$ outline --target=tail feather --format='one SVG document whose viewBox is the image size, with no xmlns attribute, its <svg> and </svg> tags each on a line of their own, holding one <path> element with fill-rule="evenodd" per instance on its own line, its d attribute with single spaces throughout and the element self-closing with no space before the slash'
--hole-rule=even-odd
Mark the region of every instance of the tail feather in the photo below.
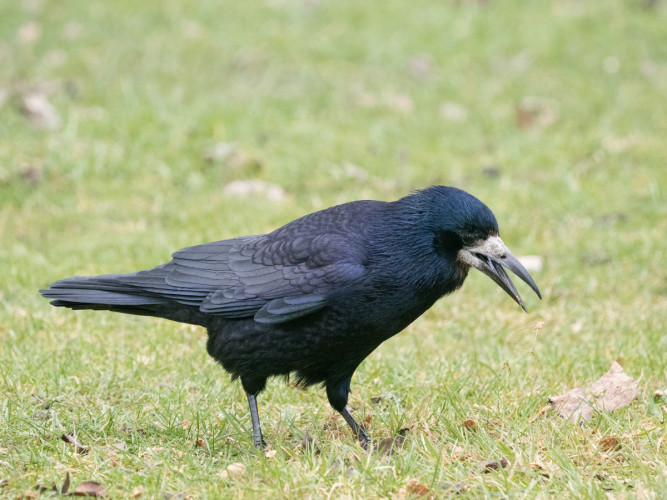
<svg viewBox="0 0 667 500">
<path fill-rule="evenodd" d="M 81 306 L 86 304 L 95 305 L 124 306 L 136 306 L 166 304 L 168 300 L 144 289 L 124 283 L 120 280 L 126 275 L 104 275 L 96 277 L 76 277 L 64 279 L 51 284 L 49 288 L 40 290 L 40 292 L 45 298 L 56 299 L 51 303 L 56 306 L 71 307 L 75 305 Z"/>
<path fill-rule="evenodd" d="M 208 318 L 199 311 L 199 299 L 186 293 L 176 294 L 160 283 L 164 283 L 165 270 L 159 268 L 138 273 L 66 278 L 51 284 L 48 288 L 39 291 L 46 298 L 53 299 L 50 303 L 57 307 L 65 307 L 75 310 L 105 310 L 135 315 L 158 317 L 197 325 L 206 326 Z M 178 295 L 178 300 L 173 299 L 172 295 Z"/>
</svg>

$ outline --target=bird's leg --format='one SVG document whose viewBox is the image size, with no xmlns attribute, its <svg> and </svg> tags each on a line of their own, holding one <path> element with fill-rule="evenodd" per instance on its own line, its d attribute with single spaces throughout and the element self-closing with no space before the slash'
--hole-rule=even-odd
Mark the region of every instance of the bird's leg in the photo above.
<svg viewBox="0 0 667 500">
<path fill-rule="evenodd" d="M 361 446 L 365 450 L 367 449 L 370 442 L 370 438 L 366 432 L 356 421 L 348 411 L 347 407 L 344 407 L 340 412 L 340 413 L 351 428 L 357 437 Z"/>
<path fill-rule="evenodd" d="M 352 416 L 347 408 L 348 397 L 350 390 L 351 377 L 340 382 L 332 383 L 327 381 L 326 385 L 327 397 L 332 407 L 341 414 L 352 430 L 357 437 L 363 449 L 367 449 L 370 442 L 370 438 L 366 432 L 356 421 Z"/>
<path fill-rule="evenodd" d="M 253 432 L 253 440 L 255 448 L 266 448 L 267 444 L 263 438 L 263 437 L 260 425 L 256 395 L 246 392 L 250 410 Z"/>
</svg>

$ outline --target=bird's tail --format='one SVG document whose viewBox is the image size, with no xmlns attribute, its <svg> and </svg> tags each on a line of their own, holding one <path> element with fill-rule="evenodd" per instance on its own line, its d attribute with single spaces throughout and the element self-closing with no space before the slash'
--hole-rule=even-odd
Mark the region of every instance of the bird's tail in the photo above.
<svg viewBox="0 0 667 500">
<path fill-rule="evenodd" d="M 142 286 L 133 283 L 140 273 L 126 274 L 112 274 L 88 277 L 72 277 L 53 282 L 48 288 L 40 290 L 41 295 L 49 299 L 54 299 L 50 303 L 57 307 L 65 307 L 76 310 L 86 309 L 97 310 L 106 310 L 136 315 L 163 317 L 177 321 L 195 324 L 202 324 L 201 314 L 196 310 L 174 303 L 170 298 L 150 289 L 147 283 L 154 280 L 164 283 L 165 273 L 161 270 L 162 266 L 148 271 L 143 271 L 140 282 Z"/>
</svg>

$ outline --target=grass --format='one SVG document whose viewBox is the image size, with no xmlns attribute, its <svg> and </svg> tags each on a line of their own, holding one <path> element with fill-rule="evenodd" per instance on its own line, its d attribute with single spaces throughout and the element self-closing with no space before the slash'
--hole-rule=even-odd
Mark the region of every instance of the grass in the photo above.
<svg viewBox="0 0 667 500">
<path fill-rule="evenodd" d="M 61 484 L 69 471 L 73 486 L 88 479 L 101 482 L 110 496 L 224 498 L 404 498 L 419 495 L 419 483 L 438 496 L 450 496 L 463 483 L 465 497 L 660 497 L 667 489 L 667 401 L 653 392 L 667 389 L 667 278 L 665 249 L 667 229 L 667 45 L 663 44 L 667 9 L 662 1 L 440 2 L 267 1 L 263 2 L 47 2 L 24 0 L 0 4 L 0 340 L 0 494 L 17 499 L 38 485 Z M 261 457 L 252 450 L 249 416 L 242 391 L 204 352 L 204 331 L 164 321 L 52 309 L 36 292 L 42 285 L 66 276 L 142 269 L 164 262 L 172 251 L 187 245 L 270 230 L 305 213 L 356 198 L 393 199 L 434 182 L 463 187 L 483 200 L 496 212 L 504 239 L 517 254 L 543 255 L 545 267 L 534 275 L 545 297 L 540 303 L 522 287 L 530 312 L 525 314 L 482 274 L 471 275 L 463 289 L 443 301 L 368 358 L 354 376 L 351 406 L 378 439 L 409 429 L 403 448 L 389 457 L 363 454 L 320 390 L 297 391 L 274 379 L 260 398 L 264 431 L 275 454 Z M 547 397 L 597 379 L 617 358 L 640 385 L 640 398 L 628 408 L 596 416 L 591 426 L 578 427 L 549 414 L 536 418 Z M 45 83 L 62 125 L 55 130 L 38 130 L 20 111 L 22 94 Z M 228 183 L 249 178 L 280 185 L 287 193 L 281 201 L 268 203 L 261 194 L 238 199 L 225 193 Z M 220 142 L 237 144 L 236 161 L 206 161 L 205 150 Z M 73 432 L 89 452 L 79 455 L 60 435 Z M 508 459 L 509 467 L 483 475 L 480 463 Z M 616 435 L 620 449 L 605 449 L 603 438 Z M 225 472 L 230 464 L 244 464 L 244 475 Z M 307 431 L 317 448 L 300 446 Z"/>
</svg>

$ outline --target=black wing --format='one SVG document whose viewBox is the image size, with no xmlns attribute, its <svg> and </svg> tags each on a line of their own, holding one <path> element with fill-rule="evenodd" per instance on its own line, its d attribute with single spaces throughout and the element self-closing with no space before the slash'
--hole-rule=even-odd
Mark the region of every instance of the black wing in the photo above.
<svg viewBox="0 0 667 500">
<path fill-rule="evenodd" d="M 292 238 L 272 234 L 232 239 L 185 248 L 175 253 L 171 262 L 158 267 L 137 273 L 68 278 L 52 284 L 50 289 L 40 291 L 44 296 L 55 299 L 54 305 L 78 308 L 95 308 L 99 306 L 113 306 L 117 310 L 131 312 L 137 307 L 161 306 L 172 303 L 198 308 L 201 313 L 235 319 L 254 317 L 259 323 L 281 323 L 309 314 L 323 308 L 332 293 L 342 290 L 362 277 L 366 272 L 362 257 L 342 236 L 329 234 Z"/>
<path fill-rule="evenodd" d="M 340 235 L 324 234 L 291 238 L 273 233 L 265 236 L 248 237 L 191 247 L 178 251 L 173 255 L 172 268 L 164 281 L 175 290 L 187 290 L 200 287 L 210 287 L 210 292 L 206 294 L 199 307 L 201 312 L 231 318 L 254 317 L 256 321 L 264 323 L 280 323 L 317 311 L 326 305 L 327 299 L 332 293 L 360 279 L 366 272 L 363 256 L 358 252 Z"/>
<path fill-rule="evenodd" d="M 344 293 L 367 274 L 368 248 L 367 231 L 374 223 L 373 216 L 384 203 L 365 201 L 341 205 L 303 217 L 269 234 L 231 239 L 186 248 L 174 253 L 172 261 L 156 268 L 136 273 L 70 278 L 53 283 L 50 289 L 40 291 L 44 296 L 55 299 L 54 305 L 78 308 L 108 308 L 131 313 L 137 307 L 150 310 L 154 306 L 162 309 L 170 304 L 194 307 L 204 314 L 234 319 L 254 317 L 260 323 L 280 323 L 314 312 L 324 307 L 332 295 Z"/>
</svg>

